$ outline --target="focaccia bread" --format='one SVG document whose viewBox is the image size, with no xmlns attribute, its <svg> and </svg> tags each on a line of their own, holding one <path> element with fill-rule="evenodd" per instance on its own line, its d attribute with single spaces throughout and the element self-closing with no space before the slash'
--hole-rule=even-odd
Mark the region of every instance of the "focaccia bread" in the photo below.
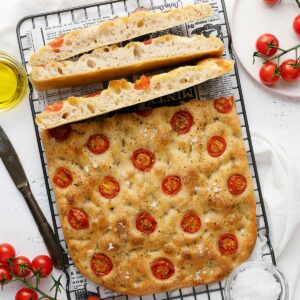
<svg viewBox="0 0 300 300">
<path fill-rule="evenodd" d="M 41 137 L 48 163 L 49 178 L 54 191 L 64 234 L 71 256 L 76 266 L 83 275 L 110 290 L 129 295 L 141 295 L 210 283 L 224 278 L 235 267 L 249 257 L 256 242 L 256 208 L 253 187 L 239 121 L 232 99 L 221 98 L 211 101 L 194 100 L 176 107 L 163 107 L 136 113 L 122 114 L 96 121 L 76 123 L 41 132 Z"/>
<path fill-rule="evenodd" d="M 119 47 L 115 45 L 96 49 L 92 53 L 81 56 L 78 61 L 70 61 L 54 62 L 41 66 L 37 66 L 33 68 L 30 74 L 30 78 L 33 85 L 37 90 L 45 90 L 73 86 L 77 86 L 115 79 L 127 76 L 132 74 L 150 71 L 160 68 L 177 65 L 207 57 L 221 57 L 223 52 L 223 44 L 221 40 L 215 37 L 211 37 L 207 38 L 200 35 L 196 35 L 192 37 L 187 37 L 171 35 L 165 35 L 160 37 L 142 42 L 132 42 L 123 47 Z"/>
<path fill-rule="evenodd" d="M 54 61 L 61 61 L 69 58 L 95 49 L 101 47 L 114 44 L 147 34 L 154 32 L 160 31 L 180 25 L 188 22 L 197 21 L 209 17 L 212 13 L 212 7 L 208 4 L 198 4 L 184 7 L 183 9 L 175 9 L 164 12 L 154 12 L 146 10 L 139 10 L 127 17 L 120 17 L 85 28 L 72 31 L 57 38 L 38 50 L 36 53 L 33 53 L 29 60 L 30 65 L 37 66 Z"/>
<path fill-rule="evenodd" d="M 145 102 L 169 94 L 176 92 L 201 83 L 210 79 L 213 79 L 232 71 L 234 64 L 233 60 L 226 60 L 218 58 L 210 58 L 199 62 L 197 65 L 185 66 L 172 70 L 167 73 L 158 74 L 151 77 L 143 76 L 133 84 L 124 79 L 112 81 L 109 84 L 108 88 L 98 93 L 84 97 L 71 97 L 64 101 L 60 101 L 50 105 L 41 113 L 36 118 L 36 122 L 40 128 L 45 129 L 53 128 L 58 126 L 76 121 L 81 120 L 100 115 L 126 107 Z"/>
</svg>

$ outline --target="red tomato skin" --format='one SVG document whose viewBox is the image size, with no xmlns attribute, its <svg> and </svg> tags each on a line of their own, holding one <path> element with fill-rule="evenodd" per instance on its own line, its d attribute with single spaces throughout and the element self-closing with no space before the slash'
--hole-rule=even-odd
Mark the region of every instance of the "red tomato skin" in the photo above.
<svg viewBox="0 0 300 300">
<path fill-rule="evenodd" d="M 7 243 L 3 243 L 1 244 L 0 245 L 0 263 L 5 264 L 7 264 L 10 258 L 12 258 L 16 256 L 16 252 L 13 246 Z"/>
<path fill-rule="evenodd" d="M 295 32 L 299 35 L 300 35 L 300 15 L 299 15 L 294 19 L 293 24 L 293 28 Z"/>
<path fill-rule="evenodd" d="M 275 46 L 279 47 L 279 42 L 277 38 L 272 34 L 267 33 L 262 35 L 257 39 L 256 44 L 256 48 L 259 52 L 261 54 L 267 57 L 272 57 L 277 51 L 277 49 L 273 48 L 272 49 L 268 49 L 267 44 L 271 44 Z"/>
<path fill-rule="evenodd" d="M 154 232 L 157 226 L 157 222 L 156 221 L 151 215 L 145 213 L 140 215 L 139 215 L 136 220 L 136 228 L 143 233 L 149 234 Z M 147 226 L 144 226 L 143 222 L 144 222 L 147 221 L 151 224 L 148 224 L 148 228 Z"/>
<path fill-rule="evenodd" d="M 12 278 L 11 270 L 10 270 L 9 266 L 5 265 L 0 265 L 0 285 L 1 287 L 1 282 L 2 278 L 6 279 L 7 280 L 11 280 Z M 6 281 L 5 285 L 7 283 Z"/>
<path fill-rule="evenodd" d="M 164 280 L 169 278 L 174 274 L 175 270 L 173 265 L 169 260 L 165 259 L 158 259 L 152 263 L 151 267 L 153 275 L 158 279 Z M 168 269 L 168 272 L 165 274 L 161 274 L 159 270 L 160 270 L 160 266 L 164 267 Z"/>
<path fill-rule="evenodd" d="M 53 269 L 53 264 L 52 260 L 49 256 L 45 255 L 40 255 L 36 257 L 35 257 L 32 262 L 31 264 L 34 271 L 40 271 L 40 276 L 42 277 L 46 277 L 51 274 L 51 273 Z"/>
<path fill-rule="evenodd" d="M 279 68 L 282 79 L 288 82 L 292 82 L 299 78 L 300 72 L 300 67 L 294 68 L 294 66 L 293 65 L 297 62 L 293 59 L 289 59 L 289 60 L 284 61 L 280 66 Z"/>
<path fill-rule="evenodd" d="M 102 300 L 98 297 L 94 296 L 90 296 L 86 299 L 89 300 Z"/>
<path fill-rule="evenodd" d="M 181 189 L 181 185 L 182 185 L 180 177 L 175 175 L 169 175 L 164 178 L 161 184 L 161 187 L 164 193 L 170 196 L 173 196 L 177 194 Z M 171 185 L 171 187 L 168 187 L 168 186 L 171 182 L 171 184 L 174 183 L 175 185 L 176 186 Z"/>
<path fill-rule="evenodd" d="M 269 5 L 274 5 L 280 2 L 280 0 L 264 0 L 265 3 Z"/>
<path fill-rule="evenodd" d="M 275 74 L 274 74 L 277 68 L 277 65 L 271 62 L 266 62 L 268 63 L 263 64 L 260 70 L 259 76 L 263 84 L 267 86 L 273 86 L 279 81 L 280 77 L 279 75 Z"/>
<path fill-rule="evenodd" d="M 32 289 L 28 288 L 25 288 L 21 289 L 16 293 L 15 300 L 38 300 L 38 294 Z"/>
<path fill-rule="evenodd" d="M 31 265 L 30 261 L 27 257 L 23 256 L 17 256 L 13 261 L 13 266 L 12 270 L 15 275 L 19 277 L 24 277 L 28 276 L 31 272 Z M 22 266 L 20 265 L 26 265 L 27 267 L 27 269 L 22 271 Z"/>
</svg>

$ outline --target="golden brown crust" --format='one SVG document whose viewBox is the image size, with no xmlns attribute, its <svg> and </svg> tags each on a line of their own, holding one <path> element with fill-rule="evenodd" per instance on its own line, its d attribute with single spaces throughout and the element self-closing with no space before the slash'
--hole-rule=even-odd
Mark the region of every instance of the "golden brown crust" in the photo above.
<svg viewBox="0 0 300 300">
<path fill-rule="evenodd" d="M 49 131 L 42 131 L 41 136 L 47 158 L 50 180 L 60 166 L 71 170 L 74 181 L 69 187 L 62 189 L 53 184 L 64 234 L 74 263 L 84 276 L 109 289 L 123 294 L 140 295 L 209 283 L 223 279 L 236 266 L 248 258 L 252 251 L 256 240 L 256 207 L 251 176 L 249 170 L 247 158 L 238 118 L 235 109 L 225 115 L 217 112 L 212 101 L 194 100 L 176 107 L 164 107 L 153 109 L 151 115 L 144 117 L 134 114 L 119 115 L 99 121 L 72 124 L 72 133 L 66 141 L 59 142 L 49 136 Z M 155 163 L 150 172 L 141 172 L 134 168 L 131 161 L 132 152 L 140 148 L 147 148 L 155 154 Z M 172 130 L 170 120 L 175 112 L 187 109 L 193 116 L 195 122 L 188 133 L 179 135 Z M 150 265 L 154 260 L 162 257 L 170 260 L 176 269 L 174 275 L 165 280 L 159 280 L 152 275 Z M 95 252 L 107 255 L 113 261 L 113 270 L 107 275 L 98 278 L 91 269 L 91 257 Z M 98 191 L 99 180 L 105 176 L 114 176 L 120 182 L 120 193 L 112 199 L 103 198 Z M 72 229 L 67 220 L 67 212 L 73 207 L 85 210 L 89 217 L 90 224 L 88 229 L 78 230 Z M 143 234 L 135 228 L 135 217 L 142 212 L 149 212 L 157 220 L 157 229 L 151 234 Z M 199 232 L 192 234 L 185 233 L 180 227 L 181 218 L 188 211 L 195 211 L 201 218 L 202 226 Z M 90 136 L 97 133 L 105 135 L 110 141 L 110 148 L 99 156 L 88 151 L 86 144 Z M 225 233 L 235 234 L 238 240 L 238 251 L 230 255 L 222 255 L 218 248 L 218 238 Z M 161 189 L 161 182 L 165 176 L 177 174 L 182 180 L 182 188 L 176 196 L 166 196 Z M 228 191 L 227 183 L 229 176 L 239 172 L 247 178 L 247 188 L 240 196 L 234 196 Z M 206 146 L 210 137 L 221 136 L 226 140 L 227 148 L 222 156 L 214 158 L 208 154 Z"/>
</svg>

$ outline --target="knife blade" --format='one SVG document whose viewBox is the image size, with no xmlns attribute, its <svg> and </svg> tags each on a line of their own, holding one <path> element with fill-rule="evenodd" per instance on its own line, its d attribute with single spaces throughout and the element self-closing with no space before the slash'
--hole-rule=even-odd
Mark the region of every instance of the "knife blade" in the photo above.
<svg viewBox="0 0 300 300">
<path fill-rule="evenodd" d="M 41 210 L 32 193 L 25 173 L 18 156 L 14 148 L 9 139 L 4 131 L 0 125 L 0 157 L 12 179 L 16 186 L 22 194 L 29 208 L 34 219 L 43 238 L 50 255 L 53 261 L 54 266 L 58 269 L 63 269 L 64 263 L 64 259 L 60 251 L 60 245 L 52 229 Z"/>
</svg>

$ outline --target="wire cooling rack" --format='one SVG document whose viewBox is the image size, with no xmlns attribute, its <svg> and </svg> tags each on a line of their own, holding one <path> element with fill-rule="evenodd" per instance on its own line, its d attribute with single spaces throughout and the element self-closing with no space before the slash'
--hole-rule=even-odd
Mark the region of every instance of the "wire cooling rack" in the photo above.
<svg viewBox="0 0 300 300">
<path fill-rule="evenodd" d="M 50 206 L 55 233 L 62 247 L 62 254 L 66 259 L 64 270 L 67 278 L 66 291 L 69 300 L 85 300 L 90 295 L 99 295 L 102 299 L 119 300 L 167 300 L 178 299 L 183 300 L 187 299 L 202 300 L 224 300 L 224 282 L 221 282 L 203 286 L 181 289 L 175 291 L 156 294 L 150 296 L 138 297 L 134 297 L 115 295 L 108 293 L 101 294 L 101 290 L 99 286 L 91 289 L 89 283 L 79 273 L 75 267 L 69 254 L 66 243 L 64 239 L 53 192 L 49 184 L 49 178 L 47 172 L 47 164 L 44 156 L 44 152 L 40 141 L 37 127 L 35 124 L 35 129 Z M 89 13 L 96 10 L 99 18 L 104 18 L 100 14 L 104 11 L 109 11 L 112 17 L 115 13 L 115 10 L 123 10 L 125 14 L 129 11 L 132 6 L 139 7 L 143 6 L 151 9 L 155 6 L 160 5 L 163 7 L 171 8 L 181 3 L 180 0 L 117 0 L 113 1 L 102 1 L 99 3 L 40 14 L 28 16 L 19 21 L 17 28 L 17 36 L 23 65 L 24 65 L 28 74 L 30 70 L 28 63 L 28 57 L 31 52 L 35 50 L 28 43 L 28 31 L 57 25 L 58 27 L 66 22 L 71 22 L 75 23 L 82 19 L 89 20 Z M 254 185 L 254 191 L 256 198 L 257 210 L 258 238 L 262 240 L 265 244 L 262 250 L 262 256 L 271 263 L 276 264 L 275 257 L 269 237 L 269 228 L 262 194 L 252 145 L 250 132 L 237 67 L 235 67 L 235 71 L 229 75 L 231 83 L 231 91 L 235 98 L 235 103 L 238 114 L 240 118 L 241 125 Z M 231 38 L 227 15 L 224 0 L 215 0 L 216 6 L 219 7 L 218 12 L 220 20 L 219 27 L 219 36 L 224 40 L 226 56 L 234 58 L 231 46 Z M 47 93 L 39 93 L 33 89 L 30 84 L 30 101 L 33 119 L 42 110 L 45 104 L 44 99 L 48 97 Z M 209 0 L 201 0 L 205 3 Z M 196 34 L 200 32 L 195 31 Z"/>
</svg>

